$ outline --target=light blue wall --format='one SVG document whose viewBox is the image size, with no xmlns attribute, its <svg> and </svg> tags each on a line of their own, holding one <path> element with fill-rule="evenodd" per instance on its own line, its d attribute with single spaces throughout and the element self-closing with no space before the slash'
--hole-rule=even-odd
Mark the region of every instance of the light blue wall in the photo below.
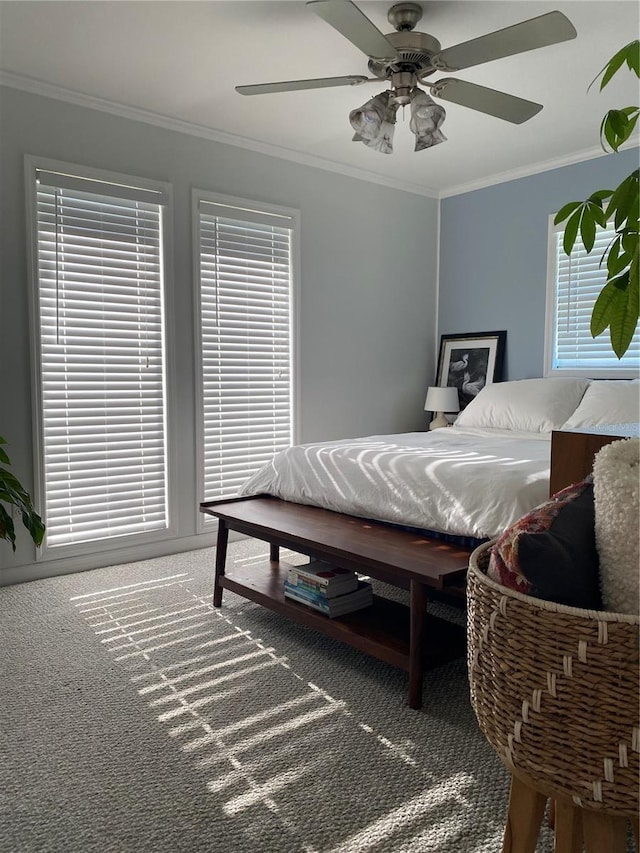
<svg viewBox="0 0 640 853">
<path fill-rule="evenodd" d="M 569 201 L 583 199 L 597 189 L 613 188 L 638 165 L 638 149 L 632 149 L 445 199 L 441 203 L 439 334 L 448 334 L 507 329 L 505 379 L 515 379 L 541 376 L 544 368 L 544 345 L 548 226 L 549 216 Z"/>
<path fill-rule="evenodd" d="M 33 491 L 32 417 L 25 209 L 24 158 L 25 153 L 168 182 L 173 186 L 173 273 L 168 284 L 167 314 L 175 335 L 175 347 L 170 355 L 177 377 L 177 418 L 171 440 L 176 456 L 178 511 L 176 540 L 134 555 L 130 551 L 83 561 L 82 568 L 208 544 L 196 535 L 197 497 L 195 487 L 195 410 L 191 195 L 193 187 L 301 210 L 299 305 L 300 400 L 299 441 L 305 441 L 425 429 L 423 402 L 434 369 L 438 201 L 141 122 L 0 86 L 0 250 L 0 434 L 8 440 L 14 469 L 29 491 Z M 22 532 L 16 556 L 0 541 L 0 567 L 30 565 L 35 554 L 32 544 Z M 36 573 L 71 570 L 77 565 L 67 561 L 59 567 L 29 567 Z"/>
</svg>

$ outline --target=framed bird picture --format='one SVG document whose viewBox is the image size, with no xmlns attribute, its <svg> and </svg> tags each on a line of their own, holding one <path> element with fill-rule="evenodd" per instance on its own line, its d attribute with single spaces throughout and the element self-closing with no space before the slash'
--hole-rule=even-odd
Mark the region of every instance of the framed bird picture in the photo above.
<svg viewBox="0 0 640 853">
<path fill-rule="evenodd" d="M 443 387 L 457 387 L 461 411 L 463 410 L 485 385 L 502 380 L 503 365 L 506 340 L 506 331 L 442 335 L 441 340 L 436 379 L 436 385 Z"/>
</svg>

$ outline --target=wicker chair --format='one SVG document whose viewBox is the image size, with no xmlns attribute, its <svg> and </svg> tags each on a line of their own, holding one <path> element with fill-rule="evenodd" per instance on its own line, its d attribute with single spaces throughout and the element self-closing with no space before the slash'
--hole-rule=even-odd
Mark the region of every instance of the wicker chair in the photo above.
<svg viewBox="0 0 640 853">
<path fill-rule="evenodd" d="M 639 618 L 622 614 L 581 610 L 545 601 L 511 591 L 489 579 L 485 574 L 491 543 L 486 543 L 472 553 L 468 578 L 468 648 L 471 697 L 480 727 L 513 777 L 502 853 L 534 853 L 548 798 L 555 801 L 555 853 L 577 853 L 584 842 L 588 853 L 623 853 L 627 852 L 628 822 L 632 820 L 638 849 L 638 820 L 640 773 L 639 669 Z"/>
</svg>

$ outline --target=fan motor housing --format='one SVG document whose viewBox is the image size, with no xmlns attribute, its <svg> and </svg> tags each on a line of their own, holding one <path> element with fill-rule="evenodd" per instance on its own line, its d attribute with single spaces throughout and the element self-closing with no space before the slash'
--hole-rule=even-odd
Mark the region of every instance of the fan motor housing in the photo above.
<svg viewBox="0 0 640 853">
<path fill-rule="evenodd" d="M 442 49 L 440 42 L 431 35 L 413 31 L 404 31 L 388 34 L 384 37 L 394 45 L 398 53 L 391 62 L 374 58 L 369 58 L 368 67 L 372 74 L 382 79 L 389 77 L 393 73 L 399 71 L 409 71 L 413 73 L 424 72 L 430 70 L 435 71 L 431 63 L 431 57 Z"/>
</svg>

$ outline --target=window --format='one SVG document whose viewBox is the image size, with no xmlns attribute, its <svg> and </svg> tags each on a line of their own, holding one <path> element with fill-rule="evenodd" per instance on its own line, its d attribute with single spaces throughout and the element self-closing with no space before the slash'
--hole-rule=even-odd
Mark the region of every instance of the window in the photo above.
<svg viewBox="0 0 640 853">
<path fill-rule="evenodd" d="M 194 196 L 194 220 L 196 224 L 196 264 L 199 296 L 197 309 L 200 332 L 198 355 L 201 401 L 201 436 L 198 469 L 201 477 L 200 492 L 205 500 L 233 496 L 246 479 L 277 452 L 291 444 L 293 428 L 292 385 L 292 262 L 296 214 L 289 210 L 257 208 L 255 204 L 217 197 L 195 191 Z"/>
<path fill-rule="evenodd" d="M 563 248 L 564 228 L 554 225 L 551 217 L 549 249 L 545 359 L 545 375 L 585 375 L 592 378 L 604 377 L 617 378 L 637 375 L 640 365 L 640 334 L 637 330 L 628 352 L 619 360 L 611 348 L 608 330 L 594 339 L 591 335 L 590 324 L 592 310 L 597 297 L 606 281 L 606 264 L 600 265 L 600 261 L 615 232 L 613 225 L 598 231 L 593 251 L 588 254 L 579 240 L 570 257 L 565 254 Z"/>
<path fill-rule="evenodd" d="M 39 438 L 39 487 L 47 528 L 45 552 L 89 542 L 115 547 L 123 536 L 161 531 L 168 528 L 166 454 L 163 283 L 163 226 L 168 193 L 163 185 L 137 186 L 135 181 L 81 171 L 61 163 L 43 168 L 27 157 L 34 231 L 35 336 Z"/>
</svg>

